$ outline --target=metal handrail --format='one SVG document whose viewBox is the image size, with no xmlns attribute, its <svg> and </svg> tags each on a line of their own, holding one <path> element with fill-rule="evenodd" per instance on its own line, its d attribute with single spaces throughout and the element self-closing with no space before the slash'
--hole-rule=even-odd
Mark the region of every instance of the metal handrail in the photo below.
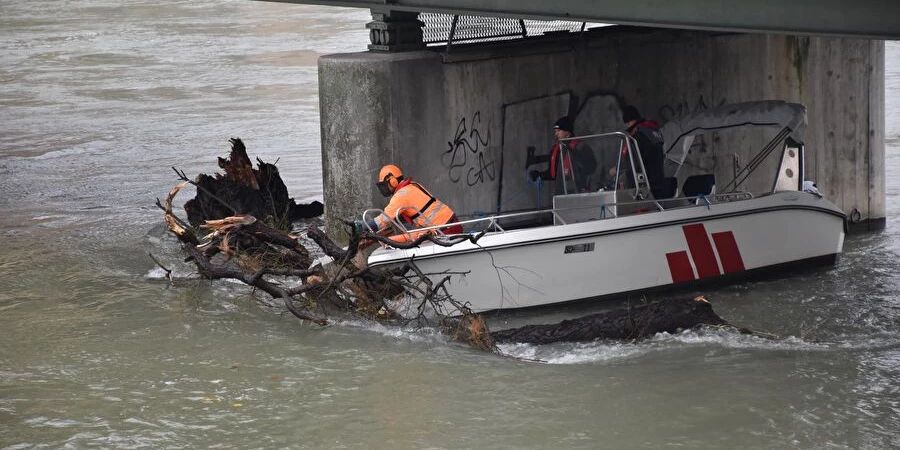
<svg viewBox="0 0 900 450">
<path fill-rule="evenodd" d="M 414 229 L 415 233 L 442 229 L 458 225 L 462 226 L 477 223 L 488 222 L 487 229 L 494 228 L 503 233 L 508 232 L 500 226 L 498 221 L 506 219 L 549 214 L 553 216 L 563 225 L 567 224 L 558 213 L 562 211 L 568 211 L 590 209 L 597 208 L 593 205 L 554 209 L 550 209 L 503 214 L 460 221 L 439 225 Z M 683 207 L 707 206 L 696 204 L 697 200 L 703 200 L 709 204 L 717 203 L 721 199 L 727 202 L 738 200 L 747 200 L 755 197 L 749 192 L 731 192 L 727 193 L 715 194 L 711 196 L 702 195 L 664 199 L 653 199 L 625 202 L 618 202 L 602 205 L 606 208 L 624 206 L 651 205 L 656 207 L 660 212 L 666 210 L 661 204 L 673 201 L 695 200 L 695 204 Z M 392 224 L 409 237 L 409 231 L 395 220 L 391 219 Z M 381 209 L 368 209 L 363 214 L 363 220 L 366 221 L 366 213 L 377 212 L 386 216 Z M 603 217 L 595 220 L 607 220 L 615 217 Z"/>
<path fill-rule="evenodd" d="M 725 192 L 735 192 L 749 177 L 767 158 L 781 142 L 785 141 L 792 131 L 789 127 L 785 127 L 777 133 L 751 160 L 747 165 L 738 172 L 730 182 L 726 184 L 723 190 Z"/>
<path fill-rule="evenodd" d="M 645 184 L 649 192 L 650 188 L 649 181 L 646 176 L 646 169 L 642 158 L 639 152 L 639 146 L 635 138 L 626 132 L 618 131 L 610 132 L 564 138 L 559 139 L 563 160 L 569 159 L 568 146 L 564 144 L 573 140 L 584 140 L 597 138 L 614 137 L 618 137 L 622 139 L 625 144 L 626 152 L 632 162 L 631 167 L 632 176 L 635 183 L 633 196 L 638 199 L 641 195 L 641 184 Z M 615 184 L 618 185 L 621 169 L 622 153 L 619 149 L 617 159 Z M 568 194 L 567 183 L 563 174 L 563 189 L 565 194 Z M 640 171 L 641 177 L 639 177 L 635 161 L 640 165 Z M 572 174 L 572 182 L 576 183 L 575 175 L 573 169 Z M 637 153 L 634 149 L 638 149 Z"/>
<path fill-rule="evenodd" d="M 369 232 L 375 233 L 379 230 L 373 230 L 369 225 L 368 213 L 377 213 L 375 217 L 382 216 L 387 217 L 392 226 L 396 228 L 400 233 L 404 235 L 409 239 L 411 238 L 409 231 L 399 221 L 399 210 L 393 219 L 385 213 L 382 209 L 373 208 L 365 210 L 362 214 L 362 222 Z"/>
<path fill-rule="evenodd" d="M 629 139 L 631 136 L 622 132 L 617 131 L 615 132 L 610 132 L 564 138 L 559 139 L 562 160 L 564 165 L 566 160 L 571 161 L 569 151 L 568 142 L 574 140 L 585 140 L 597 138 L 614 137 L 619 137 L 624 141 L 630 155 L 631 153 Z M 621 165 L 622 153 L 620 148 L 617 152 L 616 175 L 615 183 L 618 185 L 619 176 Z M 562 181 L 564 194 L 568 194 L 568 188 L 563 171 Z M 577 191 L 577 181 L 575 177 L 574 166 L 571 174 L 572 182 Z M 632 164 L 632 171 L 634 169 Z"/>
</svg>

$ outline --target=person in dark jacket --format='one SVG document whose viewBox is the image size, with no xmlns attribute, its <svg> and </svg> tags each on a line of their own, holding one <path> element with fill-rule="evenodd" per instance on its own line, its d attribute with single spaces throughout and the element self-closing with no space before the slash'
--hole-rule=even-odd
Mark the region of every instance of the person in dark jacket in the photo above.
<svg viewBox="0 0 900 450">
<path fill-rule="evenodd" d="M 554 136 L 556 140 L 549 155 L 540 156 L 534 159 L 534 163 L 550 161 L 549 168 L 543 172 L 534 170 L 529 173 L 531 179 L 557 180 L 558 176 L 566 180 L 575 180 L 574 185 L 567 185 L 569 193 L 584 192 L 592 189 L 591 179 L 597 167 L 597 162 L 593 151 L 587 143 L 577 139 L 566 141 L 560 141 L 574 136 L 574 125 L 570 117 L 566 116 L 557 120 L 553 127 Z M 563 193 L 562 181 L 557 181 L 556 193 Z"/>
<path fill-rule="evenodd" d="M 633 105 L 626 105 L 622 110 L 622 119 L 626 127 L 627 133 L 634 137 L 637 142 L 646 173 L 647 178 L 652 191 L 662 187 L 664 180 L 664 140 L 658 123 L 654 121 L 645 119 Z"/>
</svg>

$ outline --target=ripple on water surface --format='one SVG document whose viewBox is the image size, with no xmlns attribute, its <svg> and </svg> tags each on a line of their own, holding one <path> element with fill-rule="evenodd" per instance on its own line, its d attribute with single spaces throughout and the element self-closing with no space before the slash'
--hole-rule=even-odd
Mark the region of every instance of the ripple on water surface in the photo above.
<svg viewBox="0 0 900 450">
<path fill-rule="evenodd" d="M 717 329 L 660 335 L 642 342 L 501 346 L 511 359 L 486 354 L 452 343 L 435 332 L 347 323 L 325 328 L 307 326 L 258 304 L 247 289 L 233 284 L 196 282 L 172 286 L 162 280 L 147 251 L 188 274 L 176 244 L 159 227 L 160 217 L 152 202 L 174 185 L 173 165 L 190 174 L 213 171 L 231 136 L 244 137 L 253 156 L 276 161 L 295 199 L 322 198 L 316 60 L 319 54 L 365 50 L 369 11 L 242 1 L 116 2 L 5 1 L 0 16 L 0 123 L 0 233 L 4 240 L 0 261 L 0 447 L 194 448 L 198 447 L 419 448 L 623 448 L 677 446 L 693 448 L 899 448 L 900 300 L 900 232 L 893 222 L 900 209 L 900 151 L 900 45 L 886 44 L 887 231 L 848 238 L 842 261 L 835 268 L 705 292 L 721 316 L 743 326 L 783 337 L 771 340 Z"/>
</svg>

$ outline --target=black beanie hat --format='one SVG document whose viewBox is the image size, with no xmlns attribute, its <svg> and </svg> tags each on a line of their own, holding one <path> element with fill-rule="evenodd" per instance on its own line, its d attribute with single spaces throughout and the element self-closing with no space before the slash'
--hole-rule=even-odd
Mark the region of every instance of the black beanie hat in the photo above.
<svg viewBox="0 0 900 450">
<path fill-rule="evenodd" d="M 555 123 L 553 129 L 559 129 L 570 132 L 570 133 L 574 133 L 573 128 L 573 122 L 569 116 L 565 116 L 558 119 Z"/>
<path fill-rule="evenodd" d="M 637 108 L 632 105 L 627 105 L 622 108 L 622 116 L 623 124 L 633 120 L 639 121 L 639 122 L 643 120 L 643 118 L 637 109 Z"/>
</svg>

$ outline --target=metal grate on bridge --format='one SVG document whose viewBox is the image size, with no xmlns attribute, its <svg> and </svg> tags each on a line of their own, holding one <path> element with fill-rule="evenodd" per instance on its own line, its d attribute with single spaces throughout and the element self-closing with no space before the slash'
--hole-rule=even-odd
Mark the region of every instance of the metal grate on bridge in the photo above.
<svg viewBox="0 0 900 450">
<path fill-rule="evenodd" d="M 483 42 L 511 40 L 557 32 L 580 32 L 587 28 L 601 26 L 601 24 L 570 21 L 559 21 L 525 20 L 512 18 L 456 15 L 435 13 L 420 13 L 418 19 L 424 23 L 423 32 L 423 42 L 428 45 L 434 45 Z"/>
</svg>

